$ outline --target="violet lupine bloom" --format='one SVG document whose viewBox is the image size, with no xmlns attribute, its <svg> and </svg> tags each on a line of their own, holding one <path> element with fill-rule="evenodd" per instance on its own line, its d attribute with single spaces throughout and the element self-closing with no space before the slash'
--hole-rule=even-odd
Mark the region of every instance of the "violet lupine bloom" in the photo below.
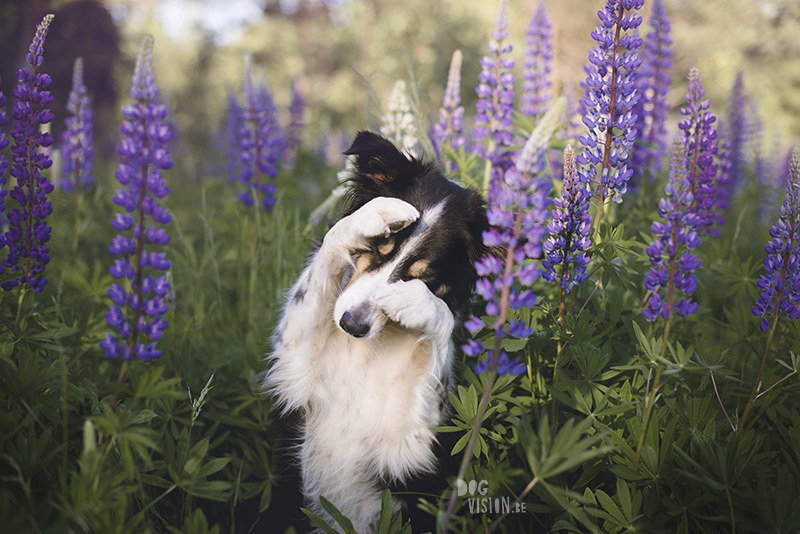
<svg viewBox="0 0 800 534">
<path fill-rule="evenodd" d="M 545 5 L 544 0 L 540 0 L 536 10 L 529 23 L 526 39 L 526 43 L 523 78 L 523 88 L 521 113 L 529 116 L 538 117 L 544 113 L 550 100 L 550 90 L 552 83 L 550 76 L 552 71 L 551 62 L 553 57 L 552 48 L 552 29 L 549 15 Z"/>
<path fill-rule="evenodd" d="M 456 150 L 464 145 L 464 138 L 462 134 L 463 124 L 464 107 L 460 105 L 460 93 L 461 71 L 463 58 L 461 50 L 456 50 L 453 54 L 449 70 L 446 89 L 444 94 L 442 106 L 439 111 L 439 120 L 432 128 L 431 140 L 436 154 L 441 155 L 442 147 L 446 145 Z"/>
<path fill-rule="evenodd" d="M 4 109 L 8 101 L 2 91 L 0 91 L 0 152 L 8 146 L 10 141 L 6 137 L 5 132 L 2 130 L 9 124 L 10 120 L 7 116 Z M 2 223 L 2 218 L 5 213 L 5 198 L 7 194 L 5 187 L 7 179 L 4 173 L 10 164 L 1 153 L 0 156 L 0 226 Z M 0 248 L 5 247 L 5 235 L 0 232 Z M 0 262 L 0 273 L 4 273 L 4 267 Z"/>
<path fill-rule="evenodd" d="M 718 132 L 717 156 L 716 160 L 717 172 L 715 177 L 716 197 L 716 210 L 722 212 L 726 211 L 729 207 L 731 162 L 731 142 L 728 136 L 724 123 L 720 122 Z"/>
<path fill-rule="evenodd" d="M 736 192 L 744 186 L 746 181 L 744 174 L 747 163 L 746 145 L 748 141 L 750 126 L 747 115 L 747 97 L 744 90 L 743 73 L 738 71 L 731 89 L 729 100 L 729 110 L 727 122 L 728 128 L 728 137 L 730 141 L 730 159 L 731 163 L 730 178 L 732 189 Z"/>
<path fill-rule="evenodd" d="M 666 319 L 675 312 L 684 317 L 694 314 L 698 306 L 690 298 L 696 288 L 696 276 L 694 272 L 700 267 L 700 260 L 692 252 L 700 243 L 698 231 L 703 221 L 690 209 L 694 200 L 687 174 L 686 166 L 688 153 L 685 138 L 676 138 L 674 142 L 669 180 L 665 188 L 666 198 L 662 198 L 659 202 L 658 212 L 664 222 L 654 222 L 651 227 L 656 238 L 646 250 L 652 267 L 645 277 L 645 287 L 651 294 L 642 312 L 647 321 L 652 321 L 659 316 Z M 683 296 L 675 304 L 676 292 L 680 292 Z M 666 289 L 666 299 L 659 293 L 660 289 Z"/>
<path fill-rule="evenodd" d="M 597 189 L 598 211 L 609 196 L 615 202 L 621 202 L 633 171 L 628 165 L 629 153 L 637 136 L 635 125 L 636 117 L 632 111 L 639 99 L 636 87 L 636 72 L 642 60 L 636 53 L 642 41 L 636 30 L 643 20 L 637 11 L 642 8 L 643 0 L 607 0 L 605 6 L 598 13 L 601 24 L 592 34 L 598 45 L 590 52 L 589 59 L 591 66 L 586 82 L 587 92 L 584 102 L 586 110 L 583 120 L 589 131 L 578 139 L 584 147 L 577 160 L 589 180 L 600 180 Z"/>
<path fill-rule="evenodd" d="M 635 126 L 641 144 L 637 143 L 632 150 L 631 163 L 634 173 L 631 179 L 638 180 L 648 174 L 652 179 L 661 171 L 663 158 L 666 153 L 666 120 L 669 107 L 667 96 L 671 79 L 668 71 L 672 66 L 672 40 L 670 36 L 671 28 L 662 0 L 654 0 L 649 23 L 651 29 L 644 43 L 642 55 L 642 64 L 637 77 L 637 92 L 641 96 L 633 111 L 637 117 Z"/>
<path fill-rule="evenodd" d="M 246 206 L 253 206 L 256 202 L 266 211 L 270 211 L 275 203 L 275 184 L 268 180 L 277 176 L 277 162 L 283 151 L 283 140 L 276 114 L 276 108 L 271 95 L 265 84 L 256 87 L 253 79 L 252 66 L 248 63 L 245 73 L 244 90 L 245 102 L 244 113 L 245 125 L 240 129 L 239 144 L 240 151 L 239 155 L 242 165 L 240 180 L 246 186 L 246 190 L 240 193 L 239 198 Z"/>
<path fill-rule="evenodd" d="M 791 157 L 791 150 L 787 153 L 781 143 L 779 137 L 776 132 L 769 158 L 759 166 L 764 170 L 755 176 L 761 196 L 760 200 L 759 221 L 766 226 L 771 221 L 779 200 L 780 192 L 786 188 L 786 183 Z"/>
<path fill-rule="evenodd" d="M 171 155 L 166 147 L 172 135 L 166 123 L 167 108 L 158 102 L 158 90 L 152 70 L 153 38 L 149 35 L 144 38 L 137 58 L 130 91 L 134 103 L 121 108 L 124 120 L 120 128 L 122 138 L 117 148 L 121 161 L 115 176 L 124 188 L 117 190 L 113 202 L 124 209 L 124 213 L 117 213 L 110 225 L 119 232 L 109 247 L 109 252 L 118 257 L 109 270 L 115 280 L 127 279 L 122 284 L 131 286 L 130 292 L 115 281 L 107 292 L 113 302 L 106 316 L 107 325 L 116 330 L 115 334 L 107 333 L 100 345 L 109 359 L 121 356 L 128 363 L 133 356 L 147 362 L 161 355 L 156 345 L 168 323 L 163 317 L 170 308 L 166 300 L 170 287 L 166 275 L 159 273 L 171 268 L 171 262 L 165 259 L 166 253 L 156 251 L 169 242 L 170 237 L 160 225 L 167 225 L 173 218 L 159 202 L 170 192 L 161 172 L 172 167 Z"/>
<path fill-rule="evenodd" d="M 239 180 L 242 170 L 242 163 L 240 157 L 240 150 L 239 146 L 240 132 L 245 126 L 244 110 L 233 92 L 229 90 L 227 98 L 227 109 L 225 130 L 223 134 L 223 144 L 225 148 L 226 172 L 229 183 L 235 183 Z"/>
<path fill-rule="evenodd" d="M 73 115 L 65 120 L 66 129 L 62 138 L 62 159 L 63 163 L 62 172 L 64 177 L 61 182 L 62 189 L 68 192 L 76 189 L 86 189 L 95 181 L 92 175 L 92 158 L 94 153 L 92 127 L 93 116 L 90 99 L 83 81 L 83 59 L 79 57 L 75 60 L 73 72 L 73 86 L 68 99 L 67 110 Z"/>
<path fill-rule="evenodd" d="M 10 172 L 17 182 L 8 195 L 20 204 L 21 209 L 13 208 L 8 214 L 10 229 L 5 235 L 5 243 L 9 246 L 8 254 L 1 264 L 8 272 L 21 274 L 18 278 L 3 283 L 2 288 L 8 291 L 19 285 L 27 285 L 36 293 L 40 292 L 48 281 L 42 275 L 49 260 L 47 243 L 50 238 L 51 229 L 45 220 L 53 209 L 46 196 L 55 189 L 41 172 L 52 165 L 52 161 L 46 153 L 39 153 L 37 149 L 52 146 L 53 140 L 49 133 L 39 132 L 39 126 L 50 122 L 53 118 L 52 113 L 44 107 L 54 100 L 49 91 L 42 90 L 51 84 L 51 79 L 47 74 L 36 72 L 43 62 L 43 47 L 48 30 L 54 16 L 47 14 L 39 24 L 26 58 L 30 68 L 24 68 L 17 71 L 18 84 L 13 93 L 17 100 L 12 112 L 15 124 L 11 134 L 15 142 L 11 149 L 13 163 Z"/>
<path fill-rule="evenodd" d="M 500 340 L 507 335 L 519 338 L 528 338 L 533 331 L 522 322 L 514 318 L 506 325 L 508 306 L 515 310 L 524 307 L 532 308 L 537 298 L 530 288 L 542 272 L 535 260 L 541 258 L 543 251 L 542 242 L 546 233 L 546 223 L 548 215 L 550 180 L 543 174 L 547 149 L 553 132 L 558 124 L 564 105 L 563 99 L 559 99 L 543 118 L 526 143 L 514 166 L 506 171 L 503 182 L 498 189 L 496 202 L 488 208 L 487 216 L 492 228 L 483 234 L 483 243 L 489 247 L 500 247 L 505 250 L 504 257 L 489 255 L 474 264 L 480 278 L 476 285 L 476 292 L 487 301 L 485 314 L 493 318 L 493 324 L 485 324 L 482 319 L 472 315 L 464 326 L 475 336 L 486 326 L 494 330 L 495 348 L 488 347 L 488 358 L 473 366 L 476 373 L 481 373 L 495 365 L 500 374 L 521 374 L 526 368 L 517 357 L 511 361 L 505 352 L 500 350 Z M 481 340 L 470 340 L 462 348 L 467 355 L 477 357 L 487 351 Z M 498 360 L 493 365 L 492 358 L 496 351 Z"/>
<path fill-rule="evenodd" d="M 479 84 L 476 90 L 479 99 L 477 103 L 473 135 L 476 142 L 473 151 L 487 162 L 487 169 L 484 181 L 484 189 L 491 207 L 507 170 L 513 165 L 513 153 L 507 149 L 515 144 L 512 123 L 515 75 L 511 72 L 515 65 L 514 60 L 506 56 L 512 51 L 512 44 L 505 42 L 508 37 L 508 20 L 509 0 L 500 0 L 498 10 L 496 26 L 488 45 L 491 56 L 484 56 L 481 61 L 481 72 L 479 76 Z"/>
<path fill-rule="evenodd" d="M 800 299 L 800 238 L 800 210 L 797 205 L 800 198 L 800 149 L 794 148 L 791 155 L 785 199 L 779 211 L 779 221 L 770 229 L 771 241 L 764 247 L 767 255 L 764 259 L 765 273 L 757 283 L 762 291 L 756 304 L 751 310 L 755 316 L 763 318 L 760 325 L 763 332 L 769 329 L 769 318 L 773 313 L 775 321 L 781 313 L 787 316 L 793 321 L 800 317 L 800 308 L 797 303 Z"/>
<path fill-rule="evenodd" d="M 714 160 L 718 153 L 717 132 L 715 127 L 716 117 L 708 110 L 710 106 L 709 99 L 702 100 L 705 95 L 698 69 L 692 68 L 689 74 L 689 85 L 686 100 L 688 105 L 680 110 L 685 118 L 679 122 L 679 127 L 686 139 L 688 157 L 687 173 L 693 196 L 691 211 L 701 218 L 701 231 L 713 235 L 719 235 L 719 229 L 713 226 L 724 224 L 724 219 L 718 212 L 719 208 L 716 181 L 717 167 Z"/>
<path fill-rule="evenodd" d="M 289 123 L 285 131 L 284 161 L 293 165 L 297 151 L 301 145 L 304 125 L 305 100 L 300 92 L 297 79 L 293 79 L 291 83 L 291 100 L 289 110 Z"/>
<path fill-rule="evenodd" d="M 591 217 L 588 213 L 589 203 L 592 193 L 587 183 L 583 181 L 577 171 L 574 151 L 571 144 L 564 151 L 564 184 L 560 197 L 553 200 L 552 220 L 548 225 L 548 231 L 550 235 L 544 244 L 545 258 L 541 264 L 544 269 L 543 278 L 549 282 L 559 281 L 561 288 L 568 294 L 573 287 L 584 282 L 587 276 L 586 269 L 589 259 L 586 253 L 591 244 L 589 236 L 591 228 Z"/>
</svg>

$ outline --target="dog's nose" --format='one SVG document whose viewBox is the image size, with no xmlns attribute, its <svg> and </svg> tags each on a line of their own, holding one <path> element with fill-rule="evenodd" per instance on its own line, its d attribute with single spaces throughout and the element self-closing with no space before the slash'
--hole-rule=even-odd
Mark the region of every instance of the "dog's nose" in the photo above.
<svg viewBox="0 0 800 534">
<path fill-rule="evenodd" d="M 369 322 L 362 322 L 358 320 L 354 314 L 349 311 L 346 311 L 340 320 L 340 325 L 343 330 L 354 337 L 359 338 L 364 337 L 369 332 L 370 328 Z"/>
</svg>

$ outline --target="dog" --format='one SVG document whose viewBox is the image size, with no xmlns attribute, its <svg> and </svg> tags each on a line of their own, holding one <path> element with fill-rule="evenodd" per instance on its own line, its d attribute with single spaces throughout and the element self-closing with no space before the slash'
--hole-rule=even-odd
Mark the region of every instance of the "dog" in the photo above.
<svg viewBox="0 0 800 534">
<path fill-rule="evenodd" d="M 347 206 L 341 219 L 328 231 L 287 296 L 283 316 L 274 334 L 268 368 L 262 376 L 262 386 L 273 395 L 279 414 L 298 419 L 299 444 L 295 449 L 306 507 L 333 525 L 333 518 L 319 506 L 322 495 L 352 521 L 356 532 L 367 534 L 379 518 L 382 492 L 388 487 L 403 487 L 416 478 L 429 476 L 438 468 L 434 450 L 438 440 L 432 428 L 442 424 L 446 409 L 446 394 L 454 379 L 454 345 L 452 339 L 455 324 L 466 310 L 477 276 L 474 265 L 486 252 L 481 235 L 489 227 L 482 195 L 448 180 L 435 164 L 403 155 L 389 140 L 369 132 L 359 132 L 347 152 L 353 164 Z M 394 497 L 394 512 L 406 504 Z"/>
</svg>

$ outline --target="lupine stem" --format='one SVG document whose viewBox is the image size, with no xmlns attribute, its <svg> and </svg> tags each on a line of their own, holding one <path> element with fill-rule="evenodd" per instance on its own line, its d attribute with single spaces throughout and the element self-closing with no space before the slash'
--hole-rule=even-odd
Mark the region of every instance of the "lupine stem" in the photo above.
<svg viewBox="0 0 800 534">
<path fill-rule="evenodd" d="M 82 206 L 82 194 L 79 188 L 76 187 L 76 210 L 73 242 L 72 246 L 73 254 L 77 253 L 79 243 L 81 220 L 80 214 Z"/>
<path fill-rule="evenodd" d="M 510 286 L 504 285 L 501 294 L 498 317 L 495 323 L 495 342 L 492 350 L 486 385 L 476 416 L 475 423 L 458 472 L 457 479 L 464 480 L 480 431 L 483 418 L 488 408 L 492 390 L 496 379 L 500 357 L 502 336 L 496 334 L 505 326 L 510 293 Z M 507 247 L 503 277 L 504 281 L 510 276 L 513 268 L 515 247 Z M 444 519 L 442 534 L 446 533 L 450 518 L 454 510 L 457 493 L 453 490 Z M 524 212 L 521 207 L 517 209 L 514 234 L 517 238 L 521 231 Z"/>
<path fill-rule="evenodd" d="M 780 313 L 780 304 L 782 293 L 777 293 L 776 300 L 775 310 L 767 341 L 764 353 L 763 353 L 759 369 L 755 381 L 738 426 L 738 432 L 740 433 L 744 431 L 746 421 L 756 397 L 769 353 L 771 345 L 777 326 L 778 320 Z M 787 267 L 788 259 L 783 264 L 781 277 L 785 277 L 785 272 Z"/>
<path fill-rule="evenodd" d="M 486 534 L 490 533 L 499 525 L 501 521 L 507 517 L 516 504 L 520 502 L 533 488 L 539 481 L 538 477 L 534 477 L 532 481 L 528 484 L 521 494 L 511 503 L 506 511 L 492 523 L 488 529 L 487 528 Z"/>
</svg>

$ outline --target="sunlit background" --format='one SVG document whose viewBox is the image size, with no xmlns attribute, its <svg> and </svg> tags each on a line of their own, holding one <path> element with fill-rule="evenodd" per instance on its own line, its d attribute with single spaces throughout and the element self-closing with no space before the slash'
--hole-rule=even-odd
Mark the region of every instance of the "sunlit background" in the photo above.
<svg viewBox="0 0 800 534">
<path fill-rule="evenodd" d="M 468 122 L 474 106 L 480 56 L 484 54 L 496 13 L 496 2 L 476 0 L 0 0 L 1 89 L 10 94 L 14 69 L 20 65 L 37 22 L 49 11 L 57 15 L 47 41 L 44 69 L 54 77 L 55 133 L 62 127 L 73 59 L 79 55 L 85 57 L 87 86 L 97 105 L 99 150 L 113 151 L 120 106 L 124 102 L 140 37 L 148 32 L 155 37 L 155 76 L 180 132 L 180 156 L 186 164 L 213 145 L 223 125 L 227 91 L 240 91 L 246 54 L 252 54 L 260 76 L 265 77 L 281 110 L 288 109 L 291 80 L 296 79 L 307 103 L 305 146 L 321 146 L 334 157 L 356 130 L 376 126 L 376 118 L 396 79 L 406 79 L 415 92 L 418 111 L 429 125 L 439 108 L 452 52 L 459 47 L 464 53 L 462 92 Z M 800 138 L 800 6 L 799 0 L 664 0 L 673 25 L 675 59 L 670 97 L 673 126 L 684 97 L 688 69 L 698 66 L 714 113 L 726 118 L 731 85 L 738 70 L 743 71 L 752 120 L 761 123 L 761 144 L 766 148 L 777 142 L 786 146 Z M 557 93 L 580 82 L 601 0 L 552 0 L 546 3 L 554 25 L 554 86 Z M 525 30 L 538 0 L 512 1 L 510 36 L 520 76 Z M 645 1 L 643 32 L 647 26 L 651 2 Z"/>
</svg>

